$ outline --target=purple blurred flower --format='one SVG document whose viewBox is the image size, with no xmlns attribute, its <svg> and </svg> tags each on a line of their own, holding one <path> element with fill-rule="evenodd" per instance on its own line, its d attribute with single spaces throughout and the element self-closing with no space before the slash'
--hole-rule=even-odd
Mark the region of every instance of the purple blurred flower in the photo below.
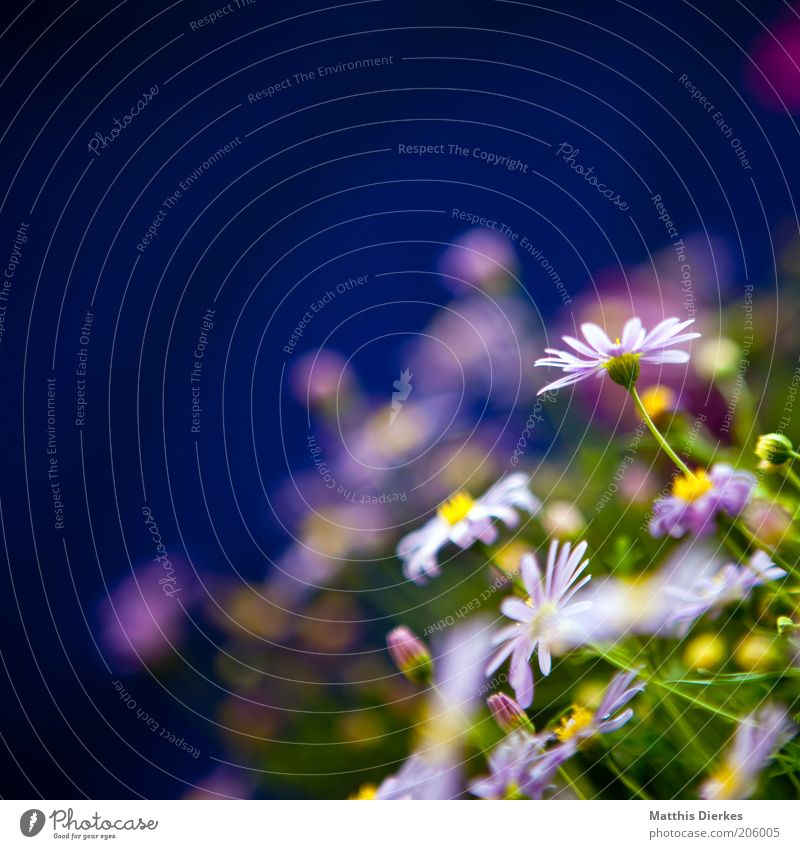
<svg viewBox="0 0 800 849">
<path fill-rule="evenodd" d="M 289 384 L 292 394 L 298 402 L 310 408 L 318 404 L 333 404 L 339 395 L 350 392 L 353 388 L 353 377 L 346 358 L 338 352 L 331 349 L 321 349 L 303 354 L 291 367 L 289 373 Z"/>
<path fill-rule="evenodd" d="M 680 539 L 688 530 L 695 536 L 704 536 L 714 531 L 713 521 L 721 511 L 735 517 L 740 514 L 748 502 L 756 483 L 754 476 L 748 472 L 738 471 L 728 464 L 719 463 L 713 466 L 709 473 L 699 469 L 692 478 L 680 474 L 675 478 L 670 496 L 656 500 L 653 506 L 653 515 L 649 529 L 653 538 L 668 535 Z"/>
<path fill-rule="evenodd" d="M 726 564 L 715 575 L 698 580 L 690 590 L 667 589 L 669 593 L 682 599 L 675 611 L 673 621 L 688 623 L 711 611 L 717 613 L 725 605 L 745 599 L 754 587 L 785 577 L 786 572 L 772 563 L 769 557 L 763 551 L 755 551 L 746 565 Z"/>
<path fill-rule="evenodd" d="M 555 735 L 562 744 L 570 742 L 578 743 L 596 734 L 612 733 L 626 724 L 633 717 L 633 710 L 629 708 L 622 710 L 631 699 L 645 688 L 644 682 L 633 686 L 633 682 L 639 674 L 638 670 L 617 673 L 609 684 L 597 709 L 594 713 L 581 706 L 575 706 L 569 716 L 562 719 L 560 727 L 555 730 Z"/>
<path fill-rule="evenodd" d="M 534 735 L 522 730 L 514 731 L 491 752 L 488 761 L 491 773 L 473 783 L 470 788 L 472 793 L 486 799 L 530 798 L 539 800 L 548 788 L 557 769 L 576 752 L 581 742 L 596 734 L 610 733 L 619 729 L 632 718 L 633 710 L 624 706 L 636 695 L 644 689 L 644 684 L 632 684 L 638 674 L 638 670 L 618 673 L 610 682 L 595 714 L 582 707 L 574 707 L 569 717 L 564 718 L 553 734 L 547 733 Z M 546 745 L 554 737 L 560 741 L 549 749 Z"/>
<path fill-rule="evenodd" d="M 453 243 L 442 255 L 439 265 L 444 281 L 448 288 L 458 294 L 462 294 L 474 287 L 489 289 L 495 288 L 509 278 L 515 275 L 517 267 L 516 256 L 511 243 L 504 237 L 486 228 L 477 228 L 468 231 Z"/>
<path fill-rule="evenodd" d="M 418 754 L 412 754 L 404 763 L 397 773 L 386 778 L 377 788 L 372 798 L 376 800 L 424 800 L 442 798 L 438 792 L 440 774 L 435 764 L 430 763 Z"/>
<path fill-rule="evenodd" d="M 534 554 L 524 556 L 521 565 L 521 578 L 529 597 L 525 600 L 515 596 L 506 598 L 501 605 L 502 612 L 516 622 L 500 630 L 493 639 L 494 644 L 505 643 L 489 664 L 486 675 L 490 675 L 511 655 L 509 679 L 521 707 L 526 708 L 532 704 L 534 684 L 530 661 L 533 651 L 537 649 L 540 671 L 547 676 L 551 668 L 551 652 L 559 646 L 569 627 L 569 617 L 589 608 L 590 602 L 569 603 L 574 595 L 589 581 L 591 576 L 580 577 L 589 561 L 583 559 L 588 544 L 583 541 L 572 550 L 570 542 L 560 547 L 558 541 L 553 540 L 549 548 L 544 579 Z"/>
<path fill-rule="evenodd" d="M 409 344 L 404 360 L 415 374 L 415 398 L 425 398 L 426 406 L 433 396 L 439 396 L 446 405 L 445 423 L 457 415 L 467 419 L 469 407 L 477 402 L 495 409 L 513 409 L 533 396 L 535 390 L 527 375 L 528 364 L 536 356 L 539 320 L 528 301 L 518 296 L 505 295 L 499 296 L 473 295 L 455 299 L 434 314 L 427 326 Z"/>
<path fill-rule="evenodd" d="M 596 578 L 581 592 L 581 598 L 592 602 L 592 607 L 585 612 L 571 618 L 564 650 L 589 643 L 615 642 L 627 635 L 638 634 L 652 636 L 675 637 L 679 630 L 674 620 L 675 612 L 682 599 L 692 594 L 700 581 L 711 578 L 726 562 L 719 555 L 717 548 L 706 541 L 688 537 L 676 547 L 655 571 L 641 573 L 632 580 L 609 576 Z"/>
<path fill-rule="evenodd" d="M 533 735 L 523 731 L 517 731 L 507 737 L 491 751 L 488 757 L 489 775 L 478 779 L 470 784 L 470 792 L 483 799 L 541 799 L 545 791 L 552 786 L 552 780 L 558 768 L 570 756 L 565 747 L 557 747 L 545 752 L 545 745 L 550 735 Z"/>
<path fill-rule="evenodd" d="M 148 665 L 176 652 L 184 640 L 187 621 L 186 608 L 196 599 L 197 591 L 193 570 L 183 561 L 172 556 L 167 562 L 169 570 L 159 564 L 150 564 L 137 568 L 134 573 L 122 580 L 103 602 L 99 610 L 100 628 L 100 639 L 105 648 L 112 653 L 123 666 L 133 669 L 141 664 Z"/>
<path fill-rule="evenodd" d="M 265 590 L 278 604 L 291 609 L 298 609 L 312 593 L 332 581 L 342 564 L 341 560 L 327 556 L 312 550 L 300 543 L 292 543 L 275 563 L 275 567 L 268 574 L 265 581 Z"/>
<path fill-rule="evenodd" d="M 184 794 L 184 798 L 195 800 L 248 799 L 253 796 L 252 780 L 242 774 L 245 770 L 236 770 L 223 766 L 214 770 Z"/>
<path fill-rule="evenodd" d="M 614 370 L 618 364 L 626 365 L 625 371 L 638 370 L 638 360 L 655 364 L 684 363 L 690 359 L 686 351 L 667 350 L 673 346 L 699 337 L 700 333 L 681 333 L 684 329 L 693 323 L 694 319 L 683 321 L 673 317 L 662 321 L 648 333 L 643 327 L 641 319 L 634 317 L 626 322 L 621 337 L 612 342 L 603 330 L 594 323 L 583 323 L 580 328 L 587 342 L 581 341 L 570 336 L 562 336 L 563 340 L 581 356 L 571 352 L 550 348 L 544 349 L 550 356 L 536 360 L 535 366 L 558 367 L 568 374 L 538 390 L 539 394 L 571 385 L 593 376 L 600 376 L 609 369 Z"/>
<path fill-rule="evenodd" d="M 700 787 L 700 797 L 709 800 L 747 799 L 755 790 L 759 775 L 769 761 L 779 749 L 795 735 L 797 728 L 789 719 L 787 711 L 781 705 L 765 705 L 760 710 L 749 715 L 738 726 L 732 743 L 725 755 L 723 763 Z"/>
<path fill-rule="evenodd" d="M 436 516 L 427 522 L 422 528 L 403 537 L 398 544 L 397 553 L 404 561 L 404 572 L 407 578 L 417 583 L 424 583 L 427 579 L 440 573 L 436 555 L 450 541 L 464 550 L 479 540 L 490 545 L 497 539 L 498 533 L 493 523 L 498 518 L 511 529 L 519 523 L 518 510 L 523 510 L 532 515 L 538 511 L 541 502 L 528 490 L 528 477 L 522 473 L 515 473 L 501 479 L 482 496 L 474 501 L 465 491 L 460 491 L 440 507 Z"/>
</svg>

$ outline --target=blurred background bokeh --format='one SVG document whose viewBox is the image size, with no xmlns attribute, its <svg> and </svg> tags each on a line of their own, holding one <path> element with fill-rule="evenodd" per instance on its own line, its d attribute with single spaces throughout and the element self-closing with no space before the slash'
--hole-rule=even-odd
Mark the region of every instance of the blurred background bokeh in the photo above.
<svg viewBox="0 0 800 849">
<path fill-rule="evenodd" d="M 479 554 L 447 552 L 443 577 L 425 589 L 406 582 L 393 548 L 457 489 L 478 494 L 506 472 L 525 470 L 544 505 L 543 527 L 606 548 L 594 574 L 636 584 L 672 551 L 638 532 L 666 471 L 647 441 L 630 461 L 613 505 L 606 494 L 638 422 L 616 386 L 593 383 L 538 400 L 533 361 L 547 345 L 589 319 L 617 332 L 628 316 L 695 318 L 703 336 L 686 367 L 644 371 L 641 385 L 671 389 L 665 409 L 677 439 L 697 430 L 697 459 L 740 456 L 760 431 L 777 425 L 797 384 L 800 251 L 797 220 L 800 9 L 784 3 L 633 6 L 618 3 L 388 2 L 333 4 L 243 4 L 210 26 L 190 26 L 215 9 L 204 3 L 6 4 L 3 9 L 3 248 L 12 268 L 0 353 L 4 397 L 2 498 L 0 792 L 5 797 L 201 797 L 342 798 L 392 772 L 423 736 L 452 741 L 459 773 L 475 774 L 480 740 L 459 738 L 438 698 L 485 715 L 477 638 L 453 626 L 431 631 L 491 584 Z M 400 622 L 427 632 L 445 673 L 441 695 L 421 694 L 392 668 L 384 634 Z M 156 84 L 159 93 L 98 157 L 86 145 Z M 543 537 L 538 523 L 506 537 L 509 568 Z M 82 347 L 89 350 L 86 422 L 75 424 L 76 376 Z M 238 137 L 240 144 L 201 173 L 170 207 L 164 201 L 219 148 Z M 780 505 L 769 497 L 753 506 L 752 522 L 783 529 Z M 57 456 L 65 526 L 54 525 L 50 460 Z M 547 684 L 538 707 L 547 716 L 574 696 Z M 513 168 L 450 152 L 450 144 L 507 157 Z M 613 204 L 574 165 L 592 170 L 622 201 Z M 48 432 L 48 379 L 56 379 L 54 432 Z M 167 208 L 156 238 L 137 249 L 158 211 Z M 304 81 L 294 75 L 339 63 L 345 67 Z M 442 146 L 442 152 L 400 153 L 400 145 Z M 349 70 L 345 64 L 377 56 L 392 60 Z M 285 79 L 291 83 L 269 96 L 252 96 Z"/>
</svg>

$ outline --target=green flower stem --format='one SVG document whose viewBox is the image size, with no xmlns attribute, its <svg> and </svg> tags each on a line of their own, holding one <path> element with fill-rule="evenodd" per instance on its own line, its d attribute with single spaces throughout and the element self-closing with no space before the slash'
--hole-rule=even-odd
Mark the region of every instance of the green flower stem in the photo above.
<svg viewBox="0 0 800 849">
<path fill-rule="evenodd" d="M 722 535 L 722 541 L 739 563 L 743 563 L 746 558 L 746 545 L 740 543 L 734 536 L 732 531 L 735 526 L 734 524 L 730 524 Z"/>
<path fill-rule="evenodd" d="M 617 668 L 631 672 L 636 668 L 640 677 L 648 683 L 670 694 L 659 700 L 659 704 L 665 709 L 671 718 L 676 733 L 686 740 L 700 756 L 705 766 L 713 760 L 714 754 L 707 748 L 698 731 L 691 727 L 685 714 L 671 697 L 676 697 L 712 714 L 738 724 L 741 718 L 725 710 L 682 691 L 666 681 L 660 679 L 646 669 L 633 666 L 612 652 L 606 652 L 602 647 L 595 644 L 590 647 L 596 654 Z"/>
<path fill-rule="evenodd" d="M 558 773 L 567 786 L 571 788 L 580 800 L 586 800 L 587 798 L 580 788 L 576 780 L 572 778 L 566 768 L 563 766 L 559 768 Z"/>
<path fill-rule="evenodd" d="M 784 471 L 785 476 L 788 481 L 800 492 L 800 477 L 794 470 L 787 466 Z"/>
<path fill-rule="evenodd" d="M 701 732 L 692 727 L 687 718 L 685 711 L 679 709 L 671 699 L 663 699 L 661 703 L 671 717 L 674 724 L 686 739 L 690 751 L 697 750 L 703 763 L 703 767 L 707 768 L 715 760 L 715 755 L 705 744 Z"/>
<path fill-rule="evenodd" d="M 797 492 L 800 492 L 800 476 L 791 468 L 794 460 L 800 458 L 800 454 L 795 451 L 790 452 L 791 458 L 781 469 L 786 480 L 794 487 Z M 800 503 L 798 503 L 792 515 L 792 521 L 796 524 L 800 523 Z"/>
<path fill-rule="evenodd" d="M 609 767 L 614 774 L 626 787 L 636 797 L 645 800 L 652 800 L 649 795 L 628 773 L 616 760 L 611 749 L 607 748 L 606 755 Z"/>
<path fill-rule="evenodd" d="M 800 795 L 800 781 L 796 775 L 796 767 L 792 759 L 779 753 L 775 758 L 777 763 L 784 767 L 784 771 L 782 774 L 787 776 L 792 783 Z"/>
<path fill-rule="evenodd" d="M 776 564 L 795 579 L 800 579 L 800 574 L 796 568 L 788 563 L 776 550 L 772 550 L 754 534 L 737 518 L 731 524 L 732 528 L 737 529 L 751 545 L 759 549 L 769 556 Z"/>
<path fill-rule="evenodd" d="M 648 684 L 652 684 L 706 711 L 735 723 L 739 724 L 743 718 L 710 703 L 686 693 L 667 682 L 659 679 L 653 674 L 632 666 L 613 654 L 607 652 L 600 646 L 592 643 L 591 648 L 592 652 L 620 670 L 631 672 L 636 668 L 640 676 L 646 680 Z"/>
<path fill-rule="evenodd" d="M 736 380 L 726 380 L 718 381 L 720 391 L 726 398 L 730 397 L 738 391 L 738 402 L 733 416 L 732 429 L 735 441 L 741 446 L 747 445 L 753 434 L 763 433 L 757 417 L 757 405 L 746 381 L 740 378 Z"/>
<path fill-rule="evenodd" d="M 766 544 L 744 526 L 739 518 L 733 519 L 721 513 L 717 520 L 723 543 L 731 552 L 738 562 L 744 564 L 747 558 L 747 550 L 751 545 L 765 552 L 768 556 L 773 557 L 772 552 L 767 549 Z"/>
<path fill-rule="evenodd" d="M 482 553 L 488 565 L 492 567 L 504 577 L 509 584 L 527 596 L 527 592 L 518 574 L 511 573 L 502 567 L 496 560 L 495 555 L 487 545 L 481 544 Z"/>
<path fill-rule="evenodd" d="M 630 394 L 643 420 L 655 439 L 659 445 L 683 474 L 690 479 L 694 479 L 695 476 L 688 467 L 678 456 L 668 443 L 655 424 L 645 408 L 643 403 L 634 384 L 629 387 Z"/>
</svg>

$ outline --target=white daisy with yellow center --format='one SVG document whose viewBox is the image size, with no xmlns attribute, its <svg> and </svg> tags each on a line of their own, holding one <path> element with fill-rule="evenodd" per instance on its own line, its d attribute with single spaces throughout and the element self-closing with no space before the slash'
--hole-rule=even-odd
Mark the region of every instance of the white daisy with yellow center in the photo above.
<svg viewBox="0 0 800 849">
<path fill-rule="evenodd" d="M 592 323 L 582 323 L 581 329 L 585 342 L 567 335 L 561 338 L 573 351 L 546 348 L 547 357 L 536 360 L 535 366 L 560 368 L 567 375 L 539 389 L 539 394 L 571 385 L 594 376 L 602 376 L 605 372 L 615 382 L 627 388 L 634 386 L 639 376 L 641 362 L 656 364 L 680 364 L 689 361 L 688 351 L 675 350 L 673 346 L 683 344 L 699 337 L 699 332 L 682 332 L 693 323 L 693 319 L 682 321 L 673 316 L 659 323 L 649 332 L 644 329 L 642 322 L 637 316 L 627 321 L 620 336 L 613 343 L 601 327 Z"/>
<path fill-rule="evenodd" d="M 459 490 L 440 505 L 435 516 L 420 529 L 404 536 L 397 546 L 397 554 L 402 559 L 406 576 L 419 584 L 441 573 L 437 558 L 440 550 L 450 542 L 465 550 L 479 540 L 489 545 L 496 541 L 498 533 L 495 523 L 497 519 L 511 529 L 519 524 L 521 510 L 533 516 L 540 509 L 540 501 L 530 492 L 527 475 L 517 472 L 503 478 L 495 484 L 482 496 L 474 499 L 466 490 Z"/>
</svg>

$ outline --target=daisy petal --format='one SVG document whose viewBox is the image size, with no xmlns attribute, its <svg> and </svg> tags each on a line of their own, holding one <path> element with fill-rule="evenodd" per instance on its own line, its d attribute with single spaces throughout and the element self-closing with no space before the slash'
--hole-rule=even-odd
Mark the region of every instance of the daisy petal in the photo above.
<svg viewBox="0 0 800 849">
<path fill-rule="evenodd" d="M 603 330 L 596 324 L 587 322 L 581 325 L 581 330 L 587 340 L 594 350 L 602 356 L 606 355 L 609 349 L 613 347 L 612 342 Z"/>
</svg>

